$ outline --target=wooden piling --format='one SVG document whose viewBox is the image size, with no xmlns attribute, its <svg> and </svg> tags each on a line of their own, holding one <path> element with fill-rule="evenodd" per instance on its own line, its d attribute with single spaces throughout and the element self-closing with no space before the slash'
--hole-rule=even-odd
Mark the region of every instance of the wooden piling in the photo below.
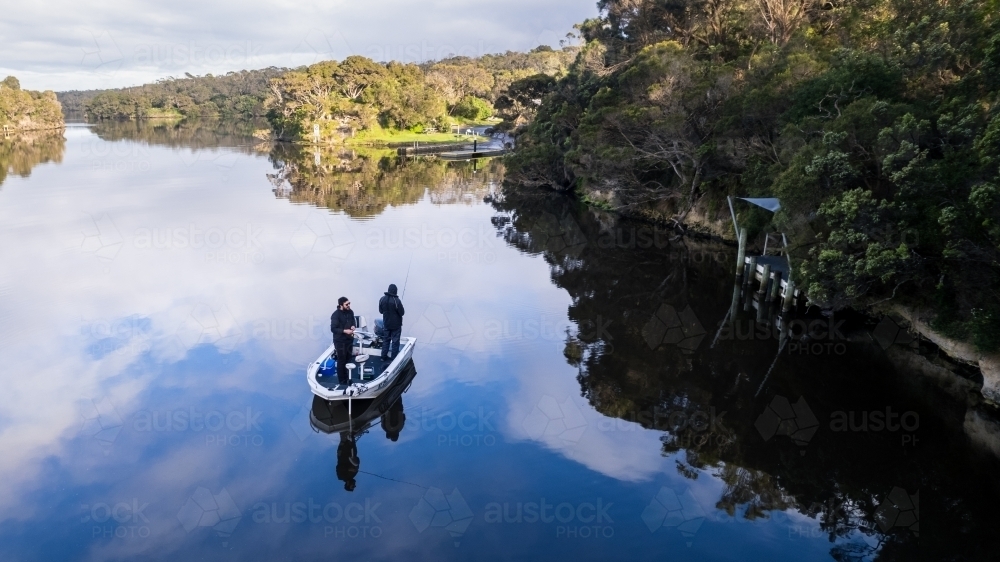
<svg viewBox="0 0 1000 562">
<path fill-rule="evenodd" d="M 779 294 L 781 290 L 781 282 L 782 274 L 780 270 L 772 273 L 772 283 L 769 298 L 769 300 L 773 301 L 777 300 Z"/>
<path fill-rule="evenodd" d="M 770 271 L 771 269 L 770 264 L 765 263 L 763 266 L 763 271 L 761 276 L 760 285 L 758 289 L 759 300 L 763 301 L 763 297 L 767 294 L 768 285 L 770 278 Z"/>
<path fill-rule="evenodd" d="M 782 314 L 786 314 L 790 310 L 792 305 L 794 301 L 794 293 L 795 289 L 793 281 L 790 278 L 787 282 L 783 301 L 782 310 Z"/>
<path fill-rule="evenodd" d="M 749 264 L 746 264 L 747 269 L 744 271 L 746 272 L 743 278 L 743 285 L 748 286 L 755 280 L 756 272 L 756 268 L 757 256 L 749 256 Z"/>
<path fill-rule="evenodd" d="M 737 262 L 737 270 L 736 272 L 737 276 L 743 276 L 745 271 L 745 255 L 747 236 L 747 232 L 745 228 L 741 228 L 739 232 L 739 244 Z"/>
<path fill-rule="evenodd" d="M 757 302 L 758 307 L 757 308 L 756 323 L 763 323 L 768 316 L 768 312 L 769 304 L 767 300 L 760 295 Z"/>
</svg>

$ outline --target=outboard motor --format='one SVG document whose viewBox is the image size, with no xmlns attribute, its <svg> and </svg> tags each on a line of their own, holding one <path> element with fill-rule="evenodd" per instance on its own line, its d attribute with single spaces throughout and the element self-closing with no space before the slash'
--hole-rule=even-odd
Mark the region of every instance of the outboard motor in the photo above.
<svg viewBox="0 0 1000 562">
<path fill-rule="evenodd" d="M 374 328 L 375 340 L 372 344 L 372 348 L 373 347 L 381 349 L 385 336 L 384 320 L 376 318 L 374 322 Z"/>
</svg>

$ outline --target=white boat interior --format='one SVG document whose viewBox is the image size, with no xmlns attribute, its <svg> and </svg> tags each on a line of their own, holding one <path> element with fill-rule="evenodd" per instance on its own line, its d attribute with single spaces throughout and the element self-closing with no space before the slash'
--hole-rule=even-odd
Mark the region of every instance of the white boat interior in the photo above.
<svg viewBox="0 0 1000 562">
<path fill-rule="evenodd" d="M 335 356 L 335 347 L 332 343 L 307 369 L 307 377 L 310 387 L 315 395 L 328 400 L 341 400 L 376 397 L 394 381 L 411 357 L 417 338 L 401 337 L 397 355 L 389 360 L 381 359 L 382 346 L 389 344 L 369 330 L 364 316 L 356 316 L 358 322 L 352 350 L 352 356 L 347 363 L 349 379 L 348 384 L 340 384 L 336 371 L 335 362 L 341 360 Z"/>
</svg>

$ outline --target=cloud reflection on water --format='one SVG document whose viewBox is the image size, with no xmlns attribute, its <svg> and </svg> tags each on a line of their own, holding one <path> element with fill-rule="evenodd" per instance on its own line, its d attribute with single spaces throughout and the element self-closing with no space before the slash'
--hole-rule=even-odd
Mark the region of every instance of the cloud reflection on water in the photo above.
<svg viewBox="0 0 1000 562">
<path fill-rule="evenodd" d="M 304 501 L 316 494 L 333 494 L 333 439 L 300 439 L 289 425 L 310 398 L 301 370 L 328 344 L 328 316 L 338 296 L 349 295 L 358 310 L 374 320 L 375 304 L 389 281 L 406 288 L 407 324 L 425 335 L 413 356 L 420 372 L 406 399 L 410 412 L 460 413 L 482 407 L 495 414 L 497 448 L 454 446 L 447 431 L 410 429 L 393 449 L 372 433 L 361 442 L 363 467 L 419 486 L 369 478 L 362 483 L 367 498 L 405 514 L 424 492 L 418 486 L 459 489 L 477 507 L 497 493 L 522 491 L 531 485 L 517 478 L 519 457 L 497 458 L 499 447 L 531 446 L 555 453 L 554 467 L 583 466 L 598 478 L 654 491 L 665 485 L 686 486 L 710 511 L 722 485 L 710 477 L 688 483 L 660 453 L 659 433 L 624 424 L 625 431 L 601 431 L 601 416 L 581 398 L 575 369 L 562 356 L 570 297 L 551 283 L 549 264 L 479 232 L 495 213 L 490 206 L 471 204 L 463 189 L 481 201 L 485 180 L 456 176 L 441 186 L 432 184 L 358 219 L 290 198 L 276 198 L 265 176 L 273 171 L 268 161 L 236 149 L 219 149 L 233 165 L 218 166 L 219 158 L 192 158 L 189 148 L 147 144 L 138 154 L 148 166 L 105 167 L 93 165 L 94 136 L 74 130 L 61 168 L 39 168 L 30 180 L 12 178 L 1 193 L 0 221 L 13 235 L 0 242 L 4 259 L 2 317 L 18 329 L 4 332 L 2 347 L 7 376 L 0 379 L 4 400 L 0 420 L 0 519 L 32 523 L 56 513 L 61 539 L 76 544 L 89 532 L 73 499 L 46 494 L 56 483 L 86 503 L 134 498 L 150 504 L 150 535 L 142 540 L 93 540 L 89 557 L 101 560 L 157 551 L 160 556 L 223 540 L 201 525 L 186 532 L 177 514 L 200 486 L 217 495 L 224 488 L 244 514 L 226 547 L 251 554 L 263 544 L 276 548 L 294 539 L 305 553 L 328 549 L 315 527 L 255 526 L 248 513 L 256 502 Z M 430 540 L 450 544 L 448 535 L 419 534 L 403 518 L 387 517 L 394 529 L 379 542 L 380 554 L 404 553 Z M 421 232 L 417 246 L 379 246 L 373 233 L 405 232 L 409 228 Z M 462 233 L 469 233 L 469 251 L 490 252 L 492 262 L 472 265 L 451 251 Z M 218 430 L 192 428 L 195 415 L 227 420 Z M 329 244 L 295 245 L 304 225 Z M 461 468 L 496 463 L 505 469 L 481 474 Z M 364 553 L 370 542 L 340 543 L 338 547 Z M 536 409 L 541 403 L 547 416 L 540 431 Z M 317 217 L 338 227 L 315 231 Z M 644 531 L 636 517 L 627 532 Z M 247 421 L 259 412 L 259 427 Z"/>
</svg>

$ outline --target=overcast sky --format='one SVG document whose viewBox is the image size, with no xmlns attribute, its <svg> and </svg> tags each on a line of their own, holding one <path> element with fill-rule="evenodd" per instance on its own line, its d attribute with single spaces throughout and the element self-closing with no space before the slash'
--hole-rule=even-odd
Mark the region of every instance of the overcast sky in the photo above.
<svg viewBox="0 0 1000 562">
<path fill-rule="evenodd" d="M 105 0 L 45 0 L 35 2 L 9 0 L 0 23 L 0 75 L 17 75 L 24 88 L 62 90 L 119 87 L 139 84 L 165 77 L 277 66 L 295 66 L 358 53 L 379 60 L 423 61 L 458 54 L 473 56 L 508 50 L 526 50 L 545 43 L 555 47 L 575 23 L 596 15 L 596 0 L 485 0 L 428 0 L 417 2 L 402 0 L 295 2 L 288 0 L 195 1 Z"/>
</svg>

